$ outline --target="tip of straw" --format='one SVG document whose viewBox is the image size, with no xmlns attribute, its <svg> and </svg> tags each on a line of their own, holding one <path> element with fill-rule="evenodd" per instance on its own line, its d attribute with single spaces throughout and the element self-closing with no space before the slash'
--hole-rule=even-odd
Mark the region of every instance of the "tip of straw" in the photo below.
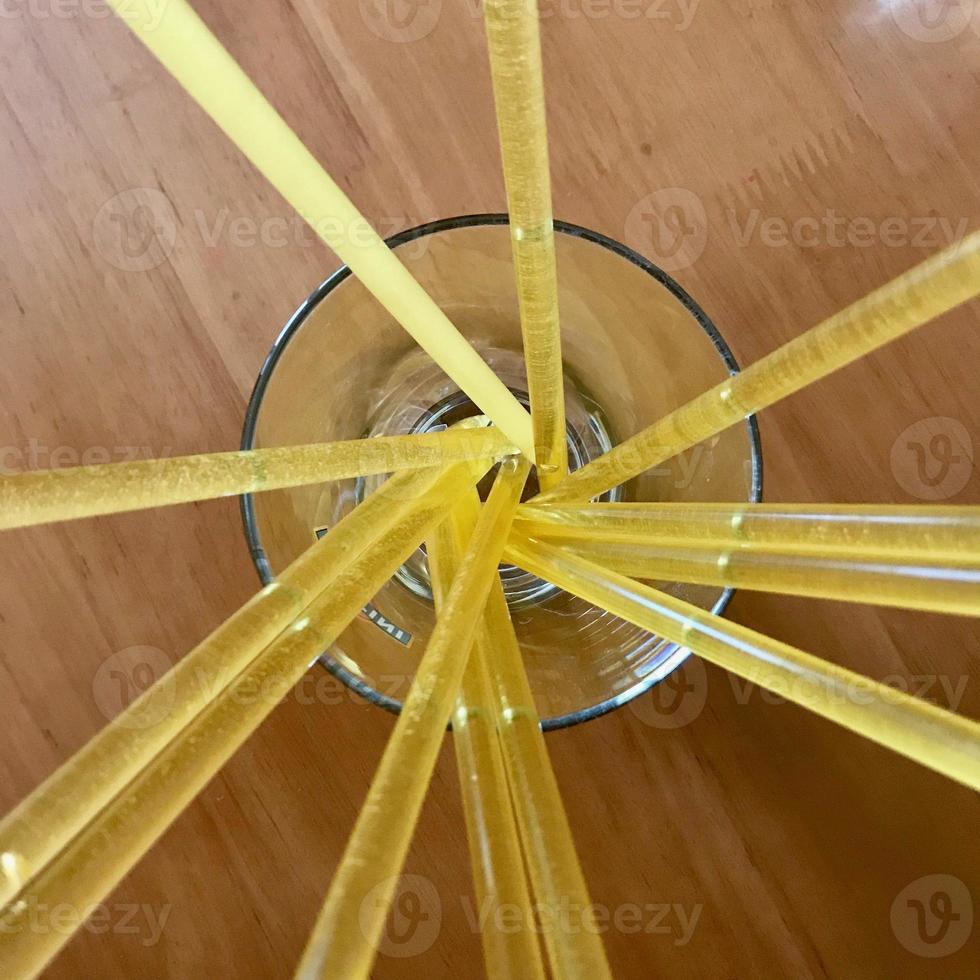
<svg viewBox="0 0 980 980">
<path fill-rule="evenodd" d="M 488 427 L 492 424 L 490 418 L 485 415 L 476 415 L 453 423 L 452 428 L 483 428 Z"/>
</svg>

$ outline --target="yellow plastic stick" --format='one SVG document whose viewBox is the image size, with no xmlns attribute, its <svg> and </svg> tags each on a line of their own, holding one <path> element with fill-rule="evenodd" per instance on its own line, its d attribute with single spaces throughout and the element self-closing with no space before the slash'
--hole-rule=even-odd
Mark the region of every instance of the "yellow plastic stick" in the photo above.
<svg viewBox="0 0 980 980">
<path fill-rule="evenodd" d="M 111 6 L 157 58 L 319 236 L 337 254 L 391 315 L 528 457 L 533 460 L 533 434 L 527 412 L 397 258 L 217 40 L 185 0 L 110 0 Z"/>
<path fill-rule="evenodd" d="M 904 557 L 907 561 L 970 562 L 980 556 L 980 507 L 975 506 L 700 503 L 656 502 L 571 505 L 521 506 L 514 521 L 523 534 L 561 544 L 600 543 L 626 543 L 723 549 L 761 550 L 837 558 L 857 557 L 871 553 Z"/>
<path fill-rule="evenodd" d="M 496 570 L 529 467 L 523 456 L 503 463 L 439 618 L 329 890 L 297 972 L 297 977 L 357 980 L 368 976 L 397 882 L 458 690 L 481 611 Z"/>
<path fill-rule="evenodd" d="M 647 630 L 691 649 L 695 654 L 967 786 L 980 791 L 980 724 L 792 647 L 603 568 L 563 549 L 513 534 L 504 556 L 524 569 Z"/>
<path fill-rule="evenodd" d="M 0 906 L 5 904 L 64 846 L 244 668 L 324 590 L 367 550 L 385 537 L 436 482 L 440 472 L 427 470 L 393 476 L 325 536 L 190 652 L 179 663 L 122 712 L 0 822 Z M 490 463 L 457 463 L 452 480 L 441 480 L 451 491 L 458 488 L 463 477 L 472 485 Z M 438 491 L 437 499 L 446 502 L 446 491 Z"/>
<path fill-rule="evenodd" d="M 496 728 L 496 720 L 485 659 L 488 652 L 478 633 L 463 675 L 460 692 L 452 714 L 453 740 L 463 801 L 479 921 L 484 924 L 481 935 L 486 975 L 501 980 L 545 980 L 540 948 L 532 920 L 531 904 L 521 849 Z M 437 613 L 441 615 L 459 565 L 479 517 L 479 500 L 474 490 L 459 501 L 450 519 L 437 526 L 427 543 L 427 554 Z M 512 921 L 516 911 L 520 922 Z"/>
<path fill-rule="evenodd" d="M 326 649 L 446 512 L 448 501 L 473 485 L 474 477 L 455 466 L 435 495 L 422 498 L 404 520 L 333 582 L 323 594 L 257 658 L 66 847 L 0 914 L 0 976 L 14 978 L 34 976 L 48 963 L 93 908 L 124 876 L 186 806 L 306 672 L 311 662 Z M 57 928 L 42 928 L 52 909 L 75 909 L 76 920 L 67 924 L 61 916 Z"/>
<path fill-rule="evenodd" d="M 0 477 L 0 530 L 274 489 L 452 463 L 456 461 L 492 457 L 515 451 L 495 428 L 453 429 L 438 433 L 373 438 L 314 445 L 282 447 L 47 470 Z"/>
<path fill-rule="evenodd" d="M 811 555 L 742 550 L 596 542 L 571 544 L 571 548 L 581 557 L 632 578 L 711 585 L 972 616 L 980 615 L 980 553 L 974 554 L 971 565 L 954 566 L 941 562 L 913 562 L 898 556 L 868 554 L 862 557 L 828 558 Z"/>
<path fill-rule="evenodd" d="M 476 641 L 486 647 L 486 656 L 497 703 L 497 723 L 515 810 L 542 923 L 543 937 L 553 976 L 578 980 L 595 980 L 611 976 L 564 807 L 550 761 L 499 577 L 491 588 L 484 614 L 484 627 Z"/>
<path fill-rule="evenodd" d="M 980 232 L 975 232 L 959 243 L 944 250 L 725 381 L 681 407 L 566 478 L 560 486 L 537 497 L 537 501 L 553 503 L 587 499 L 616 486 L 848 364 L 871 351 L 980 294 Z"/>
<path fill-rule="evenodd" d="M 516 274 L 539 482 L 544 490 L 553 487 L 567 474 L 567 458 L 560 331 L 544 91 L 537 4 L 528 0 L 485 0 L 484 7 L 495 103 L 508 204 L 511 238 Z"/>
</svg>

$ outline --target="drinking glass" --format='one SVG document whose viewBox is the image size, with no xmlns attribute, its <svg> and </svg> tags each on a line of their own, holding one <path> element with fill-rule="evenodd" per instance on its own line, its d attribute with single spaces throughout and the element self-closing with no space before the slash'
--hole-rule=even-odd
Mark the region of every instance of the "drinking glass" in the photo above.
<svg viewBox="0 0 980 980">
<path fill-rule="evenodd" d="M 581 227 L 556 221 L 556 245 L 570 469 L 581 466 L 738 370 L 730 349 L 700 306 L 668 275 L 628 247 Z M 243 449 L 434 431 L 480 411 L 344 267 L 321 284 L 287 322 L 263 365 L 246 412 Z M 544 729 L 571 725 L 610 710 L 639 695 L 681 665 L 689 651 L 626 622 L 510 565 L 501 565 L 501 577 Z M 520 401 L 528 401 L 507 215 L 472 215 L 430 223 L 393 236 L 388 244 Z M 403 565 L 319 661 L 363 697 L 391 710 L 398 711 L 434 624 L 434 612 L 423 545 Z M 761 496 L 761 452 L 756 421 L 751 418 L 603 495 L 605 501 L 758 501 Z M 266 584 L 380 484 L 381 476 L 246 495 L 241 501 L 246 535 L 260 577 Z M 731 589 L 667 582 L 656 585 L 705 609 L 721 613 L 731 598 Z M 533 474 L 526 495 L 536 491 Z"/>
</svg>

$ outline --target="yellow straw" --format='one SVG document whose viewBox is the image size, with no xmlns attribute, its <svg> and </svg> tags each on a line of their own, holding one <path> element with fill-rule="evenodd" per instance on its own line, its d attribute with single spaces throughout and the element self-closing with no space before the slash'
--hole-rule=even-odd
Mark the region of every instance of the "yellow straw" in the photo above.
<svg viewBox="0 0 980 980">
<path fill-rule="evenodd" d="M 686 647 L 703 658 L 975 790 L 980 790 L 980 724 L 758 633 L 596 565 L 563 549 L 516 535 L 511 538 L 504 556 L 524 569 L 647 630 Z"/>
<path fill-rule="evenodd" d="M 654 502 L 571 505 L 522 506 L 515 517 L 515 524 L 524 535 L 570 545 L 595 542 L 695 546 L 699 548 L 765 550 L 818 555 L 825 558 L 859 557 L 871 553 L 904 557 L 907 561 L 963 562 L 980 555 L 980 510 L 979 506 L 700 503 Z"/>
<path fill-rule="evenodd" d="M 281 447 L 49 470 L 0 477 L 0 530 L 301 485 L 452 463 L 459 460 L 486 458 L 517 450 L 507 446 L 498 429 L 482 428 L 356 440 L 314 445 Z"/>
<path fill-rule="evenodd" d="M 383 539 L 418 503 L 441 475 L 433 469 L 394 476 L 272 582 L 199 644 L 171 670 L 115 718 L 0 822 L 0 907 L 6 903 L 33 877 L 155 756 L 247 666 L 296 617 L 367 550 Z M 449 493 L 479 478 L 479 464 L 459 464 L 437 485 L 434 498 L 447 505 Z"/>
<path fill-rule="evenodd" d="M 465 815 L 479 921 L 486 923 L 481 931 L 484 960 L 487 977 L 518 980 L 545 980 L 540 948 L 532 921 L 530 896 L 496 728 L 496 720 L 485 659 L 487 654 L 479 635 L 471 650 L 452 717 L 454 746 Z M 453 510 L 452 519 L 440 523 L 427 543 L 427 554 L 437 613 L 441 615 L 461 559 L 479 518 L 479 501 L 475 490 L 463 498 Z M 521 917 L 517 924 L 511 919 L 515 912 Z"/>
<path fill-rule="evenodd" d="M 336 639 L 342 630 L 445 514 L 448 500 L 472 486 L 475 478 L 456 467 L 447 477 L 441 493 L 420 500 L 407 518 L 333 582 L 330 588 L 262 654 L 116 797 L 0 914 L 0 977 L 33 977 L 50 961 L 87 914 L 124 876 L 216 772 L 302 677 L 313 660 Z M 72 927 L 37 929 L 36 917 L 56 908 L 71 908 L 79 913 Z"/>
<path fill-rule="evenodd" d="M 848 364 L 871 351 L 980 294 L 980 232 L 975 232 L 959 243 L 944 250 L 725 381 L 645 429 L 566 478 L 560 486 L 539 496 L 536 501 L 550 503 L 585 500 L 616 486 Z"/>
<path fill-rule="evenodd" d="M 546 747 L 501 584 L 497 578 L 488 598 L 484 616 L 485 627 L 476 639 L 484 647 L 498 706 L 497 723 L 515 809 L 537 902 L 543 916 L 543 936 L 553 976 L 573 980 L 600 980 L 611 976 L 571 832 Z"/>
<path fill-rule="evenodd" d="M 494 576 L 529 467 L 524 457 L 503 463 L 434 630 L 346 848 L 297 971 L 297 977 L 354 979 L 368 977 L 390 904 L 459 687 L 482 607 Z"/>
<path fill-rule="evenodd" d="M 972 555 L 972 567 L 911 561 L 900 556 L 868 554 L 862 557 L 826 558 L 810 555 L 759 551 L 597 542 L 570 545 L 579 556 L 632 578 L 702 584 L 973 616 L 980 615 L 980 552 Z"/>
<path fill-rule="evenodd" d="M 390 314 L 527 456 L 533 460 L 533 437 L 530 418 L 516 399 L 386 245 L 217 40 L 185 0 L 110 0 L 112 7 L 157 58 L 320 237 L 337 254 Z"/>
<path fill-rule="evenodd" d="M 534 892 L 542 913 L 544 941 L 553 976 L 590 980 L 611 975 L 593 915 L 593 907 L 553 771 L 516 636 L 499 578 L 490 591 L 484 615 L 484 628 L 477 636 L 477 644 L 483 644 L 497 702 L 497 726 Z"/>
<path fill-rule="evenodd" d="M 561 346 L 544 93 L 537 4 L 528 0 L 485 0 L 484 10 L 516 273 L 539 483 L 547 491 L 567 474 L 567 460 Z"/>
</svg>

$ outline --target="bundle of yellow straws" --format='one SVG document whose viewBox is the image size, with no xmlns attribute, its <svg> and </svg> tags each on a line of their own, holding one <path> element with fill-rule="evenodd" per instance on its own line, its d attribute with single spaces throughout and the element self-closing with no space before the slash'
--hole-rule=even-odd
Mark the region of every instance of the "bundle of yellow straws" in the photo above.
<svg viewBox="0 0 980 980">
<path fill-rule="evenodd" d="M 537 13 L 529 0 L 484 0 L 531 403 L 530 417 L 378 236 L 357 246 L 324 232 L 324 239 L 389 311 L 495 424 L 466 423 L 443 433 L 58 470 L 0 478 L 0 529 L 371 474 L 392 473 L 378 490 L 186 656 L 0 823 L 0 976 L 35 976 L 68 938 L 58 930 L 41 934 L 17 926 L 38 902 L 90 908 L 109 892 L 260 723 L 278 699 L 237 696 L 259 684 L 274 694 L 285 693 L 422 541 L 428 545 L 437 624 L 297 971 L 300 977 L 367 977 L 449 719 L 460 770 L 475 886 L 480 901 L 581 909 L 580 928 L 545 932 L 543 952 L 535 934 L 487 931 L 482 938 L 489 977 L 543 977 L 545 957 L 555 978 L 609 976 L 601 941 L 586 920 L 590 905 L 497 572 L 501 558 L 974 789 L 980 789 L 980 725 L 701 610 L 636 581 L 661 579 L 854 600 L 969 615 L 980 614 L 980 508 L 683 504 L 592 504 L 593 498 L 979 294 L 980 232 L 928 260 L 712 389 L 573 474 L 567 474 L 559 323 Z M 314 229 L 344 228 L 361 216 L 183 0 L 152 10 L 150 0 L 111 0 L 118 14 Z M 520 504 L 530 466 L 536 463 L 543 494 Z M 475 494 L 478 481 L 499 461 L 499 472 L 485 504 Z M 169 708 L 158 725 L 139 724 L 165 698 Z M 865 698 L 841 696 L 858 686 Z"/>
</svg>

